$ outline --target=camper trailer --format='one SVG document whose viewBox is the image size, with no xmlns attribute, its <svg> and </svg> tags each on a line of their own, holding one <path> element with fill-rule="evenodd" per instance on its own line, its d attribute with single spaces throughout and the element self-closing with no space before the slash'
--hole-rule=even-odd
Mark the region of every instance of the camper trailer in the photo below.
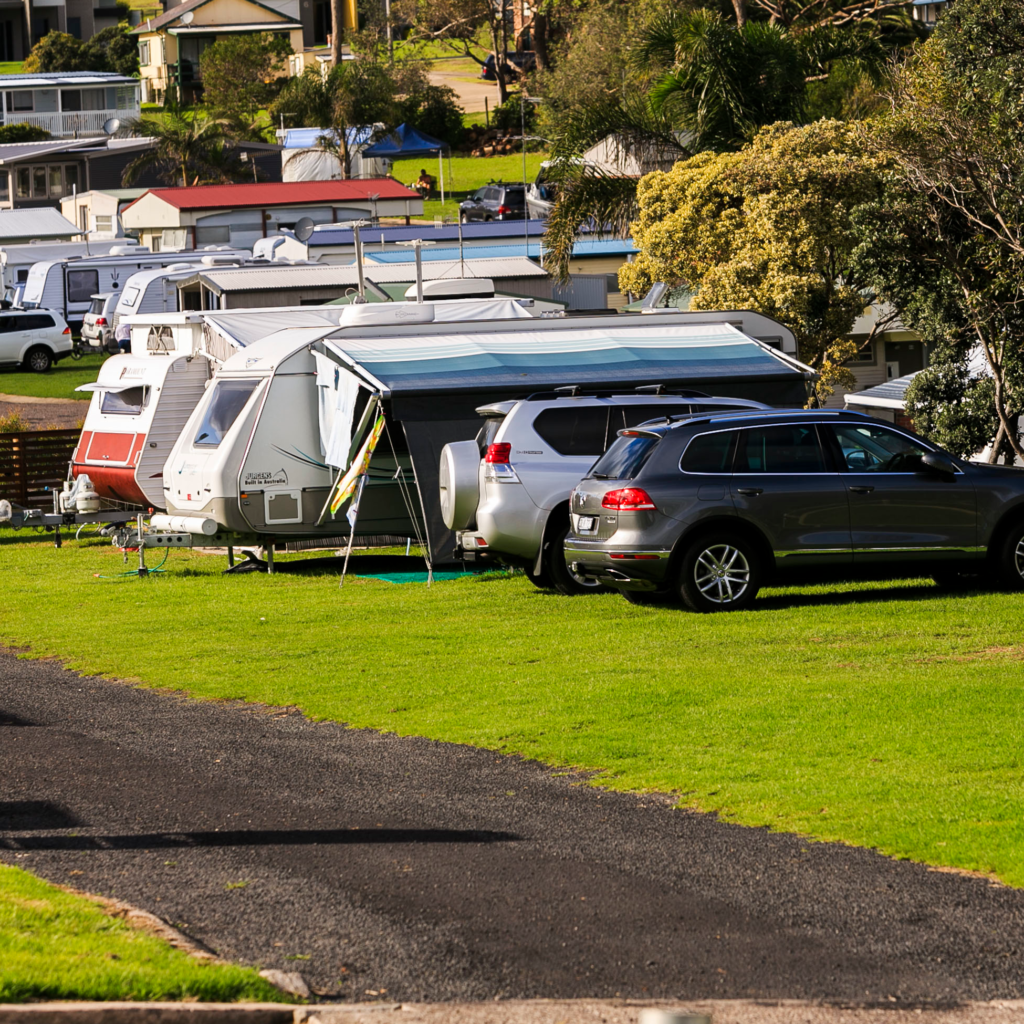
<svg viewBox="0 0 1024 1024">
<path fill-rule="evenodd" d="M 479 428 L 478 406 L 571 384 L 593 389 L 663 386 L 711 389 L 718 395 L 756 399 L 777 405 L 804 405 L 813 372 L 794 358 L 747 335 L 727 322 L 707 323 L 678 312 L 623 318 L 525 319 L 530 314 L 498 299 L 459 303 L 404 303 L 348 306 L 337 330 L 293 327 L 268 336 L 223 362 L 176 442 L 163 471 L 167 511 L 197 524 L 213 518 L 218 530 L 265 543 L 348 534 L 346 516 L 322 515 L 333 483 L 359 438 L 353 428 L 368 403 L 382 402 L 388 428 L 374 456 L 354 532 L 358 535 L 426 536 L 434 562 L 451 561 L 455 538 L 444 524 L 437 499 L 439 454 L 446 443 L 474 438 Z"/>
<path fill-rule="evenodd" d="M 107 241 L 40 243 L 4 246 L 0 251 L 0 272 L 4 291 L 26 283 L 30 269 L 36 263 L 79 257 L 89 257 L 109 255 L 116 251 L 122 251 L 138 254 L 149 253 L 148 249 L 139 246 L 131 239 L 121 238 Z"/>
<path fill-rule="evenodd" d="M 60 312 L 76 333 L 80 331 L 84 315 L 89 310 L 92 295 L 119 291 L 128 278 L 139 270 L 160 268 L 175 263 L 199 264 L 204 256 L 210 255 L 209 251 L 152 253 L 147 250 L 135 253 L 114 249 L 106 256 L 55 259 L 36 263 L 30 269 L 21 302 L 25 308 L 42 308 Z M 240 258 L 250 254 L 243 250 L 228 250 L 223 254 Z"/>
</svg>

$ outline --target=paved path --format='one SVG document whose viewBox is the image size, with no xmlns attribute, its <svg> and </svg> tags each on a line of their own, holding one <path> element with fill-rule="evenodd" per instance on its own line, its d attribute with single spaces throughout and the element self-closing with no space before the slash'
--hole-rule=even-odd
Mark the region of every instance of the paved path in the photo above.
<svg viewBox="0 0 1024 1024">
<path fill-rule="evenodd" d="M 225 702 L 200 702 L 75 675 L 50 662 L 25 662 L 0 653 L 0 858 L 58 882 L 117 897 L 152 911 L 224 957 L 302 972 L 315 990 L 340 998 L 412 1002 L 579 997 L 682 1000 L 764 998 L 823 999 L 898 1005 L 965 999 L 1020 998 L 1024 993 L 1024 893 L 853 849 L 723 824 L 711 817 L 672 810 L 667 799 L 604 793 L 530 763 L 476 749 L 311 723 L 297 713 Z M 167 657 L 173 657 L 173 629 L 167 629 Z"/>
</svg>

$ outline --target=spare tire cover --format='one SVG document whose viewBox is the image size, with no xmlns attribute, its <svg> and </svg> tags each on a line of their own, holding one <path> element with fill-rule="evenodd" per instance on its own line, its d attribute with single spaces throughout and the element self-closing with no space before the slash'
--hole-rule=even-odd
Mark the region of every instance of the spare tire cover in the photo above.
<svg viewBox="0 0 1024 1024">
<path fill-rule="evenodd" d="M 478 476 L 481 457 L 477 441 L 471 440 L 446 444 L 441 453 L 439 476 L 439 494 L 442 517 L 447 527 L 452 530 L 466 529 L 474 524 L 479 498 Z"/>
</svg>

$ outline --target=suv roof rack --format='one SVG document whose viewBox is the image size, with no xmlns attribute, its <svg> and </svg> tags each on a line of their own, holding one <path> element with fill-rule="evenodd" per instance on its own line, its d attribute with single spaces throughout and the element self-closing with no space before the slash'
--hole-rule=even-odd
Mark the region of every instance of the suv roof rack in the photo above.
<svg viewBox="0 0 1024 1024">
<path fill-rule="evenodd" d="M 791 417 L 795 415 L 834 418 L 848 418 L 858 420 L 874 418 L 868 414 L 852 410 L 790 409 L 748 410 L 737 409 L 719 412 L 672 416 L 673 423 L 677 420 L 681 423 L 706 422 L 721 423 L 760 417 L 771 420 L 779 418 Z"/>
<path fill-rule="evenodd" d="M 654 397 L 666 397 L 694 399 L 717 399 L 723 396 L 714 396 L 698 391 L 682 388 L 666 387 L 660 384 L 640 387 L 634 389 L 622 388 L 590 387 L 586 385 L 568 385 L 554 388 L 548 391 L 534 392 L 525 397 L 525 401 L 546 400 L 553 398 L 585 397 L 589 398 L 612 397 L 647 397 L 646 392 L 656 387 L 662 390 L 655 392 L 651 391 Z"/>
</svg>

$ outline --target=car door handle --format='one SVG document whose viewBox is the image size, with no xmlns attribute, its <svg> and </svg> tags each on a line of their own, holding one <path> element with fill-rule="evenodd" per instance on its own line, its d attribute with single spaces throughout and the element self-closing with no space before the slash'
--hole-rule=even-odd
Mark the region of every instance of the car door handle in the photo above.
<svg viewBox="0 0 1024 1024">
<path fill-rule="evenodd" d="M 851 485 L 849 489 L 852 492 L 858 494 L 867 494 L 873 492 L 875 486 L 871 485 Z"/>
<path fill-rule="evenodd" d="M 756 496 L 763 493 L 763 488 L 755 487 L 740 487 L 736 489 L 738 494 L 746 496 Z"/>
</svg>

